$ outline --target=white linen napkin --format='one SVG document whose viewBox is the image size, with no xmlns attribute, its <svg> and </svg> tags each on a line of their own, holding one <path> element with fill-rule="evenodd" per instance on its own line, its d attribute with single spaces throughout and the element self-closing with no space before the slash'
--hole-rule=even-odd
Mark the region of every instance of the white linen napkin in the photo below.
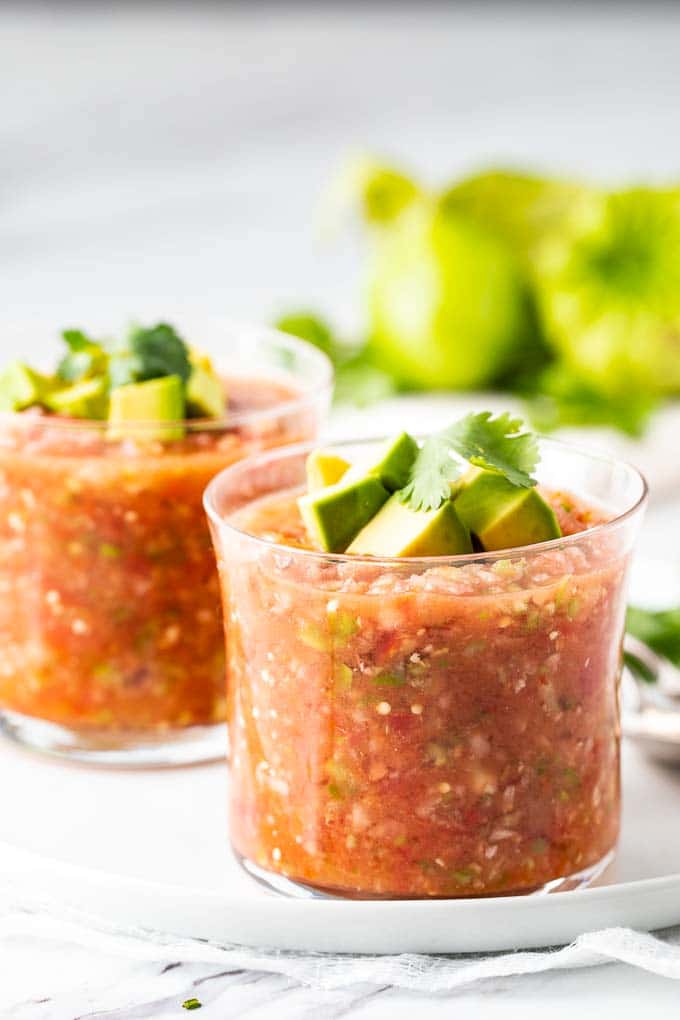
<svg viewBox="0 0 680 1020">
<path fill-rule="evenodd" d="M 108 930 L 78 918 L 60 918 L 49 914 L 16 909 L 0 916 L 0 945 L 53 944 L 72 951 L 118 959 L 126 977 L 111 981 L 111 973 L 98 984 L 87 980 L 87 971 L 79 957 L 78 972 L 86 994 L 79 1006 L 95 1007 L 108 1018 L 177 1016 L 175 1011 L 184 998 L 199 997 L 204 1007 L 216 1002 L 228 990 L 232 1002 L 236 980 L 244 987 L 268 976 L 269 988 L 290 993 L 297 986 L 313 995 L 300 1001 L 299 1017 L 323 1001 L 326 1018 L 333 1017 L 337 1006 L 344 1016 L 349 1002 L 362 1002 L 376 990 L 396 989 L 433 995 L 456 991 L 476 982 L 619 962 L 668 978 L 680 980 L 680 925 L 653 935 L 616 927 L 582 935 L 568 946 L 547 950 L 464 956 L 430 956 L 410 954 L 391 956 L 365 956 L 298 953 L 224 945 L 136 930 Z M 21 1013 L 26 1016 L 60 1016 L 59 998 L 52 998 L 55 1013 Z M 72 995 L 68 999 L 69 1009 L 76 1008 Z M 139 1012 L 146 1005 L 152 1012 Z"/>
</svg>

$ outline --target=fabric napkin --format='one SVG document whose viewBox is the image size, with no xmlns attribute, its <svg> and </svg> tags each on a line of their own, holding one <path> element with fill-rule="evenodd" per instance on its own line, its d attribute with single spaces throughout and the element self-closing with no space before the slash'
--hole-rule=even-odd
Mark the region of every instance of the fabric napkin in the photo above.
<svg viewBox="0 0 680 1020">
<path fill-rule="evenodd" d="M 408 954 L 392 956 L 365 956 L 298 953 L 225 945 L 137 930 L 107 930 L 83 919 L 15 909 L 0 916 L 0 945 L 49 943 L 83 953 L 105 955 L 136 966 L 126 980 L 104 981 L 99 989 L 88 986 L 87 1003 L 115 1018 L 173 1016 L 183 998 L 191 998 L 201 985 L 201 1001 L 207 1006 L 227 990 L 233 1001 L 235 975 L 246 984 L 265 974 L 287 991 L 297 985 L 321 996 L 311 1001 L 324 1003 L 326 1017 L 334 1016 L 333 1001 L 346 1010 L 348 1001 L 361 1002 L 375 990 L 398 989 L 430 995 L 449 993 L 478 982 L 561 969 L 584 968 L 619 961 L 666 978 L 680 979 L 680 925 L 652 935 L 623 928 L 612 928 L 582 935 L 568 946 L 548 950 L 461 956 L 431 956 Z M 59 1016 L 48 1012 L 22 1015 Z M 151 1012 L 138 1011 L 145 1005 L 152 1007 Z M 168 1013 L 160 1007 L 166 1002 Z M 344 992 L 342 1000 L 334 998 Z"/>
</svg>

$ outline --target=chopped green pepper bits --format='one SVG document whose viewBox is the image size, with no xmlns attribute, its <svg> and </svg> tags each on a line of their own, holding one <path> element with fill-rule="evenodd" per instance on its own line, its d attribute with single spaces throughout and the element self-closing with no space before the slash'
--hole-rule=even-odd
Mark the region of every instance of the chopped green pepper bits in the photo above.
<svg viewBox="0 0 680 1020">
<path fill-rule="evenodd" d="M 577 616 L 579 612 L 580 608 L 580 601 L 577 597 L 572 597 L 569 601 L 567 605 L 567 615 L 570 620 L 574 620 Z"/>
<path fill-rule="evenodd" d="M 376 685 L 381 686 L 398 687 L 403 686 L 406 682 L 406 678 L 395 674 L 381 673 L 372 678 L 372 682 Z"/>
<path fill-rule="evenodd" d="M 116 559 L 120 557 L 122 551 L 120 547 L 111 543 L 105 542 L 99 546 L 100 553 L 104 558 L 111 559 Z"/>
<path fill-rule="evenodd" d="M 339 640 L 344 643 L 359 630 L 359 620 L 350 613 L 343 611 L 328 612 L 330 632 L 337 641 Z"/>
<path fill-rule="evenodd" d="M 308 647 L 321 652 L 330 650 L 330 641 L 329 636 L 322 631 L 319 627 L 309 621 L 303 621 L 299 628 L 298 635 L 301 642 Z"/>
<path fill-rule="evenodd" d="M 340 662 L 335 662 L 333 669 L 333 678 L 336 691 L 346 691 L 352 688 L 353 673 L 351 668 L 344 663 Z"/>
</svg>

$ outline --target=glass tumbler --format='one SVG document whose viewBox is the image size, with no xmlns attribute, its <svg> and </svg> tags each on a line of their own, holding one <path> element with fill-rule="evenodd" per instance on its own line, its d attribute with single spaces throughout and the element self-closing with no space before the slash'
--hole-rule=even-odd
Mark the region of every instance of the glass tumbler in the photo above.
<svg viewBox="0 0 680 1020">
<path fill-rule="evenodd" d="M 275 521 L 295 517 L 295 495 L 303 490 L 308 445 L 264 454 L 221 473 L 209 486 L 205 497 L 222 581 L 228 655 L 231 770 L 229 801 L 231 842 L 245 869 L 271 887 L 288 893 L 370 898 L 416 898 L 500 895 L 579 887 L 593 880 L 611 859 L 618 838 L 620 811 L 618 687 L 621 669 L 627 568 L 646 497 L 645 480 L 631 467 L 545 439 L 538 476 L 541 486 L 597 509 L 603 523 L 553 541 L 497 552 L 417 559 L 332 555 L 285 543 Z M 367 456 L 368 442 L 335 447 L 348 461 Z"/>
<path fill-rule="evenodd" d="M 0 639 L 3 651 L 0 667 L 0 723 L 5 733 L 27 746 L 73 758 L 117 765 L 166 765 L 208 760 L 226 752 L 224 642 L 217 573 L 201 497 L 208 481 L 224 467 L 261 450 L 315 437 L 326 416 L 333 374 L 325 356 L 307 344 L 271 330 L 212 321 L 185 331 L 211 357 L 226 381 L 230 405 L 224 421 L 194 420 L 168 425 L 165 439 L 157 423 L 135 423 L 133 438 L 110 438 L 105 422 L 62 419 L 30 412 L 0 415 Z"/>
</svg>

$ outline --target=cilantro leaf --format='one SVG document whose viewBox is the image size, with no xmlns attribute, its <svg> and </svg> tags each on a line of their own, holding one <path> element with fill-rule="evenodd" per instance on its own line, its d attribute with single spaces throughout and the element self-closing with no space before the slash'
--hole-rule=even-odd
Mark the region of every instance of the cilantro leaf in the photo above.
<svg viewBox="0 0 680 1020">
<path fill-rule="evenodd" d="M 658 611 L 651 611 L 630 606 L 627 611 L 626 628 L 628 632 L 650 647 L 653 651 L 669 660 L 677 666 L 680 666 L 680 608 Z"/>
<path fill-rule="evenodd" d="M 137 328 L 132 331 L 128 341 L 131 352 L 139 364 L 140 381 L 171 375 L 178 375 L 185 383 L 191 373 L 191 368 L 188 346 L 179 336 L 171 325 L 160 323 L 151 328 Z"/>
<path fill-rule="evenodd" d="M 539 460 L 538 440 L 534 434 L 525 430 L 523 420 L 513 417 L 507 412 L 494 417 L 490 411 L 469 414 L 442 433 L 456 453 L 474 465 L 505 476 L 511 483 L 520 487 L 529 488 L 537 483 L 531 476 Z"/>
<path fill-rule="evenodd" d="M 633 653 L 624 649 L 623 659 L 630 672 L 636 677 L 646 683 L 652 684 L 656 682 L 657 678 L 656 673 L 644 662 Z"/>
<path fill-rule="evenodd" d="M 111 356 L 109 369 L 111 386 L 115 387 L 177 374 L 185 383 L 191 373 L 191 367 L 188 347 L 171 325 L 160 323 L 150 328 L 135 327 L 130 333 L 124 346 L 115 350 Z"/>
<path fill-rule="evenodd" d="M 57 375 L 60 381 L 70 383 L 74 383 L 83 380 L 95 373 L 98 361 L 98 356 L 94 352 L 86 351 L 68 354 L 62 358 L 57 367 Z"/>
<path fill-rule="evenodd" d="M 444 503 L 451 493 L 451 483 L 461 475 L 461 465 L 453 459 L 453 451 L 450 443 L 443 432 L 426 438 L 412 467 L 409 483 L 400 491 L 400 500 L 412 509 L 427 511 L 436 509 Z"/>
<path fill-rule="evenodd" d="M 528 488 L 536 484 L 531 475 L 539 460 L 538 441 L 532 433 L 525 431 L 522 420 L 505 413 L 494 417 L 490 411 L 469 414 L 448 428 L 431 436 L 424 442 L 412 468 L 409 483 L 400 493 L 400 500 L 414 510 L 435 510 L 451 495 L 451 484 L 461 475 L 460 457 L 471 464 L 502 475 L 515 485 Z"/>
<path fill-rule="evenodd" d="M 61 334 L 62 338 L 71 351 L 75 353 L 86 351 L 93 349 L 101 350 L 101 345 L 96 341 L 86 335 L 83 331 L 76 329 L 64 329 Z"/>
<path fill-rule="evenodd" d="M 70 350 L 60 361 L 57 367 L 57 376 L 62 382 L 73 383 L 106 371 L 106 355 L 101 344 L 90 338 L 83 331 L 76 329 L 67 329 L 62 331 L 62 339 Z"/>
</svg>

